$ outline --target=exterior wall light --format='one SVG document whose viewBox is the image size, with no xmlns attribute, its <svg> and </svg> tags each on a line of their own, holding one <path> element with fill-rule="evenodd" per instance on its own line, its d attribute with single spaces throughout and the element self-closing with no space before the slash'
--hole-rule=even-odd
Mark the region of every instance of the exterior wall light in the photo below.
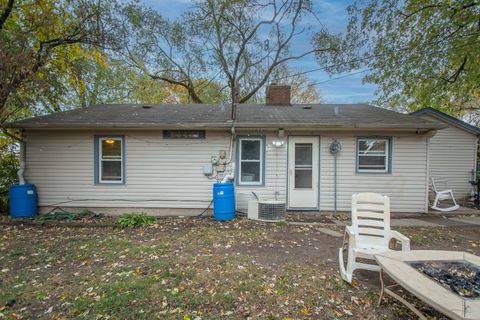
<svg viewBox="0 0 480 320">
<path fill-rule="evenodd" d="M 284 145 L 285 143 L 286 142 L 282 139 L 276 139 L 272 141 L 273 146 L 274 146 L 278 148 Z"/>
<path fill-rule="evenodd" d="M 278 148 L 282 147 L 285 143 L 284 134 L 284 130 L 279 128 L 277 136 L 272 142 L 273 146 L 277 148 Z"/>
</svg>

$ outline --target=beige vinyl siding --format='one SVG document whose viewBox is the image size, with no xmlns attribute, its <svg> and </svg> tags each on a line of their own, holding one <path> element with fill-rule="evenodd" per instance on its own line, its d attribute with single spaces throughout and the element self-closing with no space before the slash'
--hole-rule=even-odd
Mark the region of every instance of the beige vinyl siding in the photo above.
<svg viewBox="0 0 480 320">
<path fill-rule="evenodd" d="M 160 131 L 116 131 L 109 134 L 125 136 L 126 156 L 126 185 L 94 185 L 94 135 L 108 135 L 110 132 L 70 131 L 29 131 L 27 135 L 27 167 L 26 176 L 28 181 L 36 184 L 39 192 L 39 206 L 47 206 L 62 205 L 72 207 L 92 207 L 199 208 L 205 208 L 212 198 L 212 186 L 214 181 L 205 177 L 202 172 L 203 165 L 210 162 L 211 156 L 218 155 L 220 150 L 229 150 L 229 132 L 207 131 L 205 140 L 162 139 Z M 257 133 L 266 137 L 265 172 L 265 186 L 236 186 L 237 209 L 245 211 L 249 199 L 254 199 L 252 191 L 262 198 L 273 199 L 277 193 L 278 199 L 285 200 L 286 174 L 286 146 L 277 149 L 271 144 L 276 135 L 269 133 Z"/>
<path fill-rule="evenodd" d="M 203 175 L 202 166 L 210 162 L 211 156 L 218 155 L 220 150 L 229 152 L 229 131 L 206 131 L 206 139 L 193 140 L 173 139 L 163 140 L 160 131 L 121 130 L 109 132 L 98 132 L 89 130 L 63 131 L 26 131 L 27 137 L 27 164 L 26 177 L 29 182 L 37 185 L 40 205 L 48 207 L 59 205 L 67 207 L 91 208 L 206 208 L 212 198 L 212 181 Z M 361 174 L 355 172 L 355 156 L 356 133 L 331 133 L 312 132 L 306 133 L 286 132 L 286 141 L 288 135 L 307 135 L 320 136 L 320 211 L 333 211 L 333 158 L 328 149 L 333 137 L 339 139 L 343 147 L 338 159 L 338 210 L 350 211 L 350 198 L 354 192 L 371 191 L 382 193 L 391 197 L 393 212 L 424 212 L 426 184 L 426 137 L 411 134 L 402 136 L 381 134 L 393 137 L 392 174 Z M 264 135 L 266 140 L 265 186 L 235 186 L 236 191 L 237 209 L 246 211 L 248 200 L 253 199 L 252 190 L 263 199 L 286 199 L 287 175 L 287 144 L 277 149 L 271 144 L 277 133 L 257 131 L 252 136 Z M 125 135 L 126 185 L 94 185 L 94 135 L 109 135 Z M 244 132 L 238 132 L 238 136 L 246 136 Z"/>
<path fill-rule="evenodd" d="M 265 156 L 265 186 L 249 186 L 235 185 L 236 191 L 237 209 L 244 212 L 247 208 L 248 200 L 255 200 L 255 196 L 251 192 L 255 192 L 260 199 L 276 199 L 285 201 L 287 164 L 287 145 L 285 144 L 279 148 L 273 146 L 272 142 L 276 138 L 276 134 L 270 133 L 260 133 L 257 135 L 253 134 L 253 136 L 263 135 L 266 141 Z M 241 133 L 240 132 L 238 136 L 247 136 Z"/>
<path fill-rule="evenodd" d="M 477 136 L 450 124 L 448 128 L 440 130 L 430 140 L 430 167 L 429 169 L 430 177 L 437 178 L 446 181 L 438 186 L 441 189 L 453 189 L 455 196 L 459 198 L 469 197 L 472 188 L 469 182 L 472 178 L 472 170 L 476 168 Z M 440 121 L 438 118 L 426 115 L 425 118 Z"/>
<path fill-rule="evenodd" d="M 375 192 L 387 195 L 391 198 L 391 208 L 393 212 L 424 212 L 426 195 L 426 137 L 413 135 L 397 136 L 392 136 L 392 164 L 391 173 L 356 173 L 356 136 L 339 135 L 322 136 L 320 148 L 320 209 L 324 211 L 330 211 L 334 209 L 334 158 L 328 150 L 333 137 L 342 143 L 342 149 L 337 158 L 337 211 L 348 211 L 351 207 L 351 195 L 358 192 Z"/>
<path fill-rule="evenodd" d="M 176 139 L 162 140 L 161 131 L 115 131 L 110 134 L 125 135 L 126 151 L 126 185 L 94 185 L 94 134 L 109 135 L 105 132 L 77 131 L 66 131 L 34 132 L 28 131 L 27 136 L 27 164 L 26 177 L 28 181 L 37 185 L 40 206 L 49 206 L 60 205 L 72 207 L 140 207 L 153 208 L 157 207 L 176 208 L 202 208 L 207 206 L 212 198 L 212 181 L 203 175 L 202 166 L 210 161 L 211 155 L 218 155 L 220 150 L 226 150 L 228 155 L 229 137 L 228 132 L 207 132 L 207 139 L 190 140 Z"/>
<path fill-rule="evenodd" d="M 427 152 L 426 137 L 412 134 L 407 135 L 381 134 L 392 138 L 392 173 L 371 173 L 356 173 L 356 133 L 328 133 L 328 136 L 320 132 L 287 132 L 291 136 L 300 136 L 305 135 L 320 136 L 320 211 L 332 211 L 334 207 L 334 166 L 333 157 L 328 150 L 333 138 L 338 139 L 342 144 L 343 149 L 337 159 L 337 211 L 349 211 L 351 207 L 351 195 L 357 192 L 376 192 L 388 195 L 391 199 L 392 211 L 397 212 L 424 212 L 426 200 L 427 162 Z M 257 186 L 236 186 L 237 206 L 238 210 L 246 210 L 247 201 L 255 199 L 251 192 L 252 190 L 263 199 L 274 199 L 276 190 L 278 193 L 277 198 L 284 201 L 287 181 L 287 144 L 280 148 L 272 147 L 272 141 L 276 136 L 269 134 L 267 138 L 266 163 L 266 183 L 265 187 Z M 360 134 L 360 136 L 368 136 L 368 134 Z"/>
</svg>

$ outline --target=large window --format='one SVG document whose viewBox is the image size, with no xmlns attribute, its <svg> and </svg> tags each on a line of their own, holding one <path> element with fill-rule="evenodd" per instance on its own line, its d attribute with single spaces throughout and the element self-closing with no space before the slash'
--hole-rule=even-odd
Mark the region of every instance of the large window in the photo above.
<svg viewBox="0 0 480 320">
<path fill-rule="evenodd" d="M 357 172 L 390 173 L 390 139 L 386 138 L 358 138 L 357 143 Z"/>
<path fill-rule="evenodd" d="M 98 137 L 96 142 L 97 146 L 97 158 L 96 169 L 97 172 L 96 183 L 117 183 L 121 184 L 124 183 L 124 137 Z"/>
<path fill-rule="evenodd" d="M 244 185 L 263 185 L 263 173 L 264 151 L 264 140 L 261 138 L 240 138 L 238 142 L 239 144 L 239 176 L 238 180 L 239 184 Z"/>
</svg>

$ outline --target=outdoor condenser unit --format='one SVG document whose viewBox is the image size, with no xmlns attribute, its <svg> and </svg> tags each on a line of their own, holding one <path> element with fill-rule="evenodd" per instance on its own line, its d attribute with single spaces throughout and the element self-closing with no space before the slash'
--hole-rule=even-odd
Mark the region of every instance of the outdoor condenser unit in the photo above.
<svg viewBox="0 0 480 320">
<path fill-rule="evenodd" d="M 251 219 L 265 221 L 285 221 L 285 202 L 276 200 L 249 200 L 248 203 L 248 218 Z"/>
</svg>

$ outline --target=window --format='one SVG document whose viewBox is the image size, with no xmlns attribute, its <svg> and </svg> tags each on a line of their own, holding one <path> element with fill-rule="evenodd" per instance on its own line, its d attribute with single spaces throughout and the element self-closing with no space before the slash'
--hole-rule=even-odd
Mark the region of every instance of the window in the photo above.
<svg viewBox="0 0 480 320">
<path fill-rule="evenodd" d="M 390 172 L 390 139 L 386 138 L 359 138 L 357 141 L 357 172 L 363 172 L 386 173 Z"/>
<path fill-rule="evenodd" d="M 124 137 L 96 137 L 96 177 L 96 183 L 115 183 L 120 184 L 124 183 L 124 149 Z"/>
<path fill-rule="evenodd" d="M 163 134 L 164 139 L 204 139 L 205 137 L 205 131 L 203 130 L 165 130 L 164 129 Z"/>
<path fill-rule="evenodd" d="M 263 185 L 263 172 L 264 150 L 264 142 L 263 138 L 240 138 L 238 142 L 239 146 L 239 175 L 238 173 L 239 180 L 239 184 L 244 185 Z"/>
<path fill-rule="evenodd" d="M 312 160 L 312 151 L 313 147 L 312 143 L 295 143 L 295 177 L 294 184 L 296 189 L 312 189 L 312 175 L 313 171 Z"/>
</svg>

